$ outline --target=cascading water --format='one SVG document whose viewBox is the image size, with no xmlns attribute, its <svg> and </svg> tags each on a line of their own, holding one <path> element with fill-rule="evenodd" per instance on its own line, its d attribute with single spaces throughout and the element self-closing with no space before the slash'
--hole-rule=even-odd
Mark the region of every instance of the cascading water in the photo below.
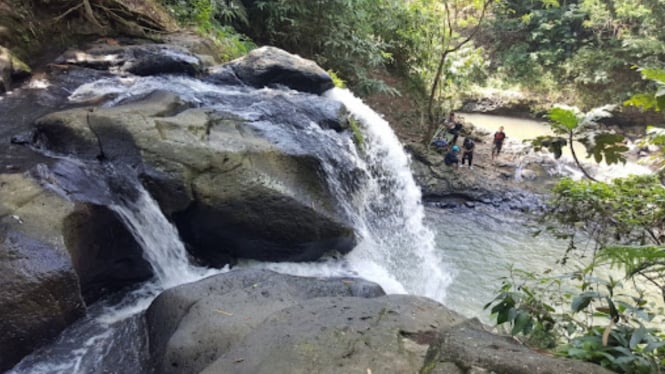
<svg viewBox="0 0 665 374">
<path fill-rule="evenodd" d="M 327 93 L 327 97 L 342 102 L 355 118 L 361 123 L 364 139 L 362 146 L 365 171 L 369 177 L 358 193 L 359 197 L 354 206 L 350 206 L 340 199 L 349 211 L 355 212 L 355 223 L 361 237 L 361 243 L 347 256 L 351 266 L 362 275 L 373 278 L 371 274 L 364 274 L 363 268 L 377 266 L 384 269 L 403 286 L 405 292 L 427 296 L 440 301 L 445 298 L 445 291 L 451 280 L 452 274 L 435 250 L 434 235 L 424 224 L 425 214 L 421 199 L 421 193 L 414 180 L 409 167 L 409 160 L 399 141 L 387 122 L 369 107 L 347 90 L 333 89 Z"/>
<path fill-rule="evenodd" d="M 389 293 L 412 293 L 443 301 L 446 289 L 453 275 L 435 249 L 433 233 L 423 224 L 425 216 L 420 193 L 411 173 L 408 156 L 387 122 L 348 90 L 333 89 L 325 94 L 328 99 L 341 102 L 360 124 L 364 139 L 360 153 L 347 135 L 323 129 L 317 123 L 302 121 L 293 126 L 274 126 L 275 113 L 255 99 L 248 100 L 249 95 L 258 95 L 242 87 L 217 85 L 187 77 L 140 77 L 130 80 L 105 80 L 83 85 L 69 97 L 76 101 L 122 93 L 110 101 L 108 106 L 133 97 L 142 97 L 157 89 L 166 89 L 177 94 L 181 99 L 194 105 L 222 111 L 231 111 L 245 119 L 264 136 L 290 153 L 314 152 L 326 173 L 328 184 L 338 203 L 353 225 L 360 239 L 359 245 L 341 261 L 326 261 L 313 264 L 289 263 L 249 265 L 300 275 L 330 276 L 335 275 L 355 275 L 377 282 Z M 318 97 L 293 91 L 266 88 L 257 93 L 274 102 L 304 103 L 314 99 L 316 105 L 325 105 Z"/>
<path fill-rule="evenodd" d="M 113 193 L 96 167 L 75 159 L 63 158 L 50 169 L 41 166 L 37 171 L 47 187 L 66 196 L 70 194 L 68 190 L 77 178 L 67 179 L 74 174 L 85 173 L 85 177 L 97 179 L 93 187 L 99 195 L 112 195 L 112 203 L 107 204 L 121 219 L 142 248 L 144 257 L 150 264 L 155 274 L 155 279 L 130 292 L 119 301 L 113 298 L 99 302 L 88 309 L 86 316 L 63 332 L 54 343 L 41 349 L 26 357 L 8 373 L 14 374 L 91 373 L 101 373 L 103 368 L 113 366 L 118 368 L 118 372 L 132 372 L 144 368 L 147 362 L 145 328 L 141 313 L 145 310 L 159 293 L 168 288 L 197 280 L 224 271 L 217 269 L 210 269 L 193 266 L 188 260 L 187 253 L 175 227 L 163 215 L 158 205 L 132 173 L 125 170 L 121 177 L 112 165 L 104 165 L 103 170 L 107 178 L 112 179 L 114 184 L 121 183 L 125 185 L 120 192 Z M 128 189 L 135 190 L 130 194 L 125 194 Z M 114 360 L 118 360 L 118 364 L 109 364 Z"/>
<path fill-rule="evenodd" d="M 157 204 L 145 189 L 137 181 L 138 197 L 135 201 L 125 196 L 119 196 L 117 203 L 109 206 L 120 217 L 142 248 L 145 257 L 151 265 L 160 288 L 164 289 L 195 281 L 219 272 L 214 270 L 196 267 L 191 264 L 187 256 L 187 252 L 180 238 L 176 228 L 170 223 L 162 213 Z"/>
</svg>

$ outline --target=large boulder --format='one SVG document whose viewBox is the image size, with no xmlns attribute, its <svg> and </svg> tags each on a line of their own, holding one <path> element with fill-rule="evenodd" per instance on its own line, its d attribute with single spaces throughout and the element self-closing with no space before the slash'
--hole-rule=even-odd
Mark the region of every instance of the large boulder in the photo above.
<svg viewBox="0 0 665 374">
<path fill-rule="evenodd" d="M 197 256 L 210 264 L 218 266 L 233 262 L 235 258 L 250 258 L 275 261 L 297 261 L 318 259 L 326 251 L 348 252 L 355 244 L 354 232 L 344 217 L 340 216 L 334 199 L 321 172 L 321 161 L 316 155 L 318 144 L 300 145 L 300 140 L 286 139 L 281 143 L 273 137 L 281 131 L 297 138 L 301 128 L 313 122 L 322 128 L 342 130 L 343 116 L 341 104 L 333 104 L 313 95 L 291 95 L 284 101 L 272 94 L 246 94 L 221 98 L 241 108 L 251 105 L 261 106 L 267 115 L 254 119 L 248 119 L 229 111 L 190 107 L 178 95 L 156 90 L 140 100 L 109 108 L 80 108 L 50 114 L 37 121 L 35 139 L 39 145 L 53 151 L 132 166 L 142 172 L 142 179 L 167 213 L 172 215 L 183 237 Z M 270 126 L 270 132 L 263 131 L 257 126 Z"/>
<path fill-rule="evenodd" d="M 334 87 L 331 77 L 313 61 L 304 59 L 296 55 L 293 55 L 274 47 L 266 46 L 254 50 L 242 57 L 227 64 L 241 81 L 248 85 L 259 88 L 276 85 L 282 85 L 300 91 L 320 94 Z M 225 73 L 224 67 L 214 67 L 209 71 L 213 77 L 220 72 Z"/>
<path fill-rule="evenodd" d="M 154 301 L 147 312 L 150 340 L 150 347 L 156 371 L 162 373 L 198 373 L 238 344 L 257 327 L 265 323 L 273 314 L 300 304 L 306 300 L 321 297 L 344 296 L 355 296 L 352 298 L 375 297 L 385 294 L 378 285 L 358 279 L 347 278 L 331 279 L 319 279 L 291 276 L 264 270 L 236 270 L 191 284 L 167 290 Z M 273 342 L 265 341 L 260 345 L 265 348 Z"/>
<path fill-rule="evenodd" d="M 22 174 L 0 174 L 0 283 L 0 317 L 0 371 L 7 369 L 36 347 L 54 337 L 69 324 L 85 313 L 85 306 L 80 294 L 78 278 L 66 249 L 64 221 L 65 217 L 74 210 L 74 204 L 44 191 L 35 183 Z"/>
<path fill-rule="evenodd" d="M 86 302 L 91 302 L 103 295 L 147 279 L 153 275 L 150 267 L 142 257 L 140 248 L 126 229 L 108 208 L 96 205 L 71 202 L 51 191 L 45 189 L 27 174 L 0 174 L 0 289 L 0 331 L 0 371 L 9 368 L 26 354 L 55 337 L 65 328 L 85 313 Z"/>
<path fill-rule="evenodd" d="M 405 295 L 384 295 L 378 286 L 360 279 L 348 278 L 319 279 L 284 275 L 262 270 L 237 270 L 166 291 L 153 302 L 146 315 L 149 332 L 149 342 L 154 372 L 166 373 L 460 373 L 574 373 L 607 374 L 607 370 L 593 364 L 549 357 L 530 350 L 511 339 L 490 333 L 476 320 L 467 320 L 431 299 Z"/>
<path fill-rule="evenodd" d="M 611 371 L 594 364 L 569 359 L 557 358 L 533 351 L 511 337 L 495 335 L 487 331 L 475 319 L 440 332 L 430 346 L 425 364 L 420 372 L 424 374 L 437 373 L 451 373 L 448 369 L 452 363 L 465 372 L 474 368 L 482 368 L 484 372 L 519 374 L 611 374 Z"/>
</svg>

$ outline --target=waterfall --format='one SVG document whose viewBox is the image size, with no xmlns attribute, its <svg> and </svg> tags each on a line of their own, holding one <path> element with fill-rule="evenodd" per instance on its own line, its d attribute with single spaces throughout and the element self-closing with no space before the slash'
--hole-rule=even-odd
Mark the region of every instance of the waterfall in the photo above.
<svg viewBox="0 0 665 374">
<path fill-rule="evenodd" d="M 195 281 L 220 271 L 196 267 L 190 263 L 184 245 L 180 239 L 177 230 L 166 218 L 162 213 L 158 205 L 141 184 L 137 182 L 138 196 L 135 201 L 125 196 L 119 196 L 115 204 L 110 205 L 111 209 L 116 212 L 143 250 L 143 255 L 153 268 L 159 286 L 164 289 L 170 288 L 178 285 Z"/>
<path fill-rule="evenodd" d="M 290 91 L 263 89 L 259 94 L 284 100 L 316 100 L 342 102 L 360 125 L 365 140 L 358 150 L 347 134 L 325 129 L 314 123 L 297 123 L 303 127 L 275 126 L 261 119 L 270 114 L 261 104 L 243 105 L 234 113 L 249 120 L 249 125 L 265 131 L 264 137 L 271 138 L 288 152 L 312 151 L 320 159 L 331 192 L 357 232 L 359 243 L 348 255 L 306 264 L 251 264 L 298 275 L 328 276 L 333 275 L 359 276 L 378 283 L 389 293 L 407 293 L 426 296 L 442 302 L 452 278 L 441 253 L 436 252 L 433 232 L 423 224 L 425 216 L 420 193 L 409 168 L 409 159 L 388 123 L 347 90 L 332 89 L 324 98 Z M 142 248 L 144 256 L 154 269 L 155 279 L 129 294 L 119 303 L 103 302 L 92 307 L 86 317 L 64 332 L 53 345 L 42 348 L 24 359 L 9 373 L 65 373 L 96 372 L 98 367 L 109 367 L 115 351 L 118 366 L 129 372 L 145 365 L 139 351 L 144 343 L 140 314 L 162 290 L 224 271 L 199 268 L 191 264 L 176 229 L 164 216 L 156 203 L 134 175 L 134 171 L 118 170 L 112 165 L 94 165 L 78 160 L 60 158 L 55 170 L 44 167 L 40 171 L 41 179 L 57 192 L 73 198 L 107 206 L 117 214 Z M 160 78 L 137 78 L 135 82 L 122 82 L 121 97 L 137 96 L 161 87 L 176 92 L 181 98 L 218 110 L 230 110 L 236 108 L 240 99 L 254 102 L 245 89 L 220 87 L 194 79 L 182 77 L 171 81 Z M 126 363 L 119 354 L 126 341 L 137 349 Z M 302 143 L 281 141 L 292 134 Z M 95 199 L 85 200 L 86 193 Z"/>
<path fill-rule="evenodd" d="M 143 256 L 150 263 L 156 278 L 124 296 L 119 302 L 112 298 L 98 302 L 88 309 L 86 316 L 65 330 L 55 342 L 32 353 L 8 372 L 12 374 L 97 373 L 101 368 L 116 367 L 119 372 L 134 372 L 140 368 L 147 373 L 147 353 L 144 320 L 141 314 L 164 289 L 199 280 L 226 270 L 197 267 L 190 263 L 184 246 L 179 237 L 177 230 L 166 218 L 155 201 L 131 172 L 125 169 L 121 172 L 111 165 L 88 164 L 82 161 L 68 158 L 59 158 L 59 162 L 50 169 L 43 165 L 36 170 L 46 187 L 65 196 L 74 195 L 69 188 L 80 187 L 81 175 L 94 182 L 95 193 L 105 198 L 112 194 L 112 202 L 108 205 L 124 223 L 143 250 Z M 123 184 L 120 191 L 113 192 L 109 185 Z"/>
<path fill-rule="evenodd" d="M 401 144 L 387 121 L 347 90 L 336 88 L 326 93 L 327 97 L 342 102 L 361 126 L 364 137 L 361 157 L 364 161 L 364 168 L 368 177 L 366 182 L 356 194 L 355 202 L 340 199 L 348 211 L 353 211 L 354 220 L 361 239 L 360 244 L 348 256 L 349 265 L 362 276 L 381 283 L 381 279 L 376 279 L 376 271 L 388 273 L 403 289 L 387 289 L 388 292 L 404 292 L 426 296 L 443 302 L 446 289 L 452 279 L 452 272 L 447 269 L 441 254 L 436 252 L 433 232 L 424 224 L 425 214 L 421 199 L 421 193 L 413 178 L 409 165 L 410 161 Z"/>
</svg>

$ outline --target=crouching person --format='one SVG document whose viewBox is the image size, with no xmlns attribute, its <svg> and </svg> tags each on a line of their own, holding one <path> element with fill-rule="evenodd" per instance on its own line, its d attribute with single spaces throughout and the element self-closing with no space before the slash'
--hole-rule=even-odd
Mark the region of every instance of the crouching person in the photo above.
<svg viewBox="0 0 665 374">
<path fill-rule="evenodd" d="M 444 159 L 444 163 L 449 166 L 452 166 L 459 167 L 459 160 L 458 155 L 460 150 L 459 146 L 455 145 L 454 145 L 451 150 L 447 153 Z"/>
</svg>

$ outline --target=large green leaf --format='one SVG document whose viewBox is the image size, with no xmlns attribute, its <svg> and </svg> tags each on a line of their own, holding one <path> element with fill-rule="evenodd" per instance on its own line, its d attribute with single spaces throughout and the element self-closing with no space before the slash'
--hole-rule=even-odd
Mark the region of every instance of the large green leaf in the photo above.
<svg viewBox="0 0 665 374">
<path fill-rule="evenodd" d="M 519 333 L 526 335 L 529 333 L 532 327 L 532 318 L 528 313 L 524 312 L 518 312 L 517 316 L 514 321 L 513 327 L 510 335 L 515 335 Z"/>
<path fill-rule="evenodd" d="M 634 106 L 639 107 L 646 110 L 653 108 L 657 106 L 657 102 L 655 97 L 653 94 L 643 93 L 633 95 L 629 100 L 624 101 L 624 105 L 629 106 Z"/>
<path fill-rule="evenodd" d="M 640 327 L 633 331 L 629 344 L 630 348 L 633 349 L 644 340 L 647 335 L 648 331 L 644 326 L 640 326 Z"/>
<path fill-rule="evenodd" d="M 539 151 L 543 148 L 545 148 L 549 151 L 558 159 L 562 156 L 562 148 L 567 145 L 568 142 L 565 138 L 556 136 L 540 136 L 534 139 L 524 141 L 526 142 L 530 142 L 533 147 L 535 151 Z"/>
<path fill-rule="evenodd" d="M 552 108 L 548 113 L 547 117 L 554 123 L 564 127 L 566 129 L 571 130 L 575 129 L 578 125 L 579 121 L 576 115 L 572 110 L 561 108 Z"/>
<path fill-rule="evenodd" d="M 608 165 L 620 162 L 625 163 L 626 161 L 625 157 L 623 154 L 629 150 L 623 143 L 624 137 L 618 134 L 604 133 L 595 135 L 594 139 L 595 141 L 591 152 L 593 155 L 596 162 L 599 163 L 604 159 Z"/>
<path fill-rule="evenodd" d="M 641 68 L 640 71 L 644 79 L 647 79 L 656 81 L 662 83 L 660 84 L 665 84 L 665 70 L 661 69 L 653 68 Z"/>
<path fill-rule="evenodd" d="M 573 299 L 572 303 L 571 308 L 574 312 L 578 312 L 583 309 L 587 307 L 593 299 L 599 297 L 599 293 L 590 291 L 588 292 L 584 292 L 578 295 Z"/>
</svg>

